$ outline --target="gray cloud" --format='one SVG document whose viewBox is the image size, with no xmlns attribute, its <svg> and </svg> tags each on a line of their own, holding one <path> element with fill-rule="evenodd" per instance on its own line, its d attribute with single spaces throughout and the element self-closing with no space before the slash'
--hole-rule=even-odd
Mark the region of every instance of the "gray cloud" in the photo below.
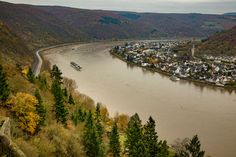
<svg viewBox="0 0 236 157">
<path fill-rule="evenodd" d="M 97 9 L 114 10 L 125 11 L 148 12 L 153 12 L 174 13 L 218 13 L 218 14 L 227 12 L 231 12 L 236 11 L 236 1 L 234 0 L 178 0 L 36 0 L 38 1 L 32 0 L 7 0 L 8 2 L 17 3 L 22 3 L 40 5 L 57 5 L 74 7 L 78 8 Z"/>
</svg>

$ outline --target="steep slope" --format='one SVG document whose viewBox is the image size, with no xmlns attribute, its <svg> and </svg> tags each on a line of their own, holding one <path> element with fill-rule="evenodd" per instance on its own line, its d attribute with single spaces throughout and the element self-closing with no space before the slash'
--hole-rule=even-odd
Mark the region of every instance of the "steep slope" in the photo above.
<svg viewBox="0 0 236 157">
<path fill-rule="evenodd" d="M 37 6 L 18 4 L 13 4 L 4 2 L 0 2 L 0 20 L 4 21 L 6 24 L 27 42 L 31 49 L 38 47 L 60 43 L 76 41 L 98 40 L 111 39 L 143 38 L 178 37 L 206 37 L 218 31 L 231 28 L 236 24 L 236 20 L 230 16 L 220 15 L 192 14 L 169 14 L 147 13 L 122 12 L 110 11 L 94 10 L 78 9 L 66 7 L 50 6 Z"/>
<path fill-rule="evenodd" d="M 220 32 L 216 33 L 213 35 L 201 41 L 196 41 L 194 42 L 195 46 L 195 55 L 205 55 L 205 54 L 218 56 L 221 55 L 236 55 L 236 26 L 232 27 L 234 28 Z M 181 55 L 181 54 L 184 55 L 188 54 L 191 55 L 191 49 L 193 44 L 192 42 L 188 42 L 188 43 L 175 47 L 173 50 Z"/>
<path fill-rule="evenodd" d="M 197 50 L 201 53 L 211 54 L 218 55 L 222 54 L 227 55 L 236 55 L 236 26 L 231 29 L 220 33 L 218 33 L 216 34 L 203 41 L 202 43 L 197 46 Z"/>
<path fill-rule="evenodd" d="M 10 30 L 5 24 L 0 21 L 0 61 L 4 61 L 6 63 L 10 62 L 18 63 L 22 63 L 31 62 L 32 59 L 31 58 L 32 54 L 31 53 L 25 44 L 23 40 Z"/>
<path fill-rule="evenodd" d="M 83 33 L 76 29 L 71 28 L 71 27 L 62 21 L 58 19 L 49 13 L 30 5 L 21 5 L 8 3 L 4 2 L 0 2 L 0 20 L 4 21 L 7 25 L 26 41 L 30 47 L 30 48 L 39 47 L 43 45 L 49 45 L 57 43 L 68 42 L 74 41 L 75 39 L 79 39 L 84 37 Z"/>
</svg>

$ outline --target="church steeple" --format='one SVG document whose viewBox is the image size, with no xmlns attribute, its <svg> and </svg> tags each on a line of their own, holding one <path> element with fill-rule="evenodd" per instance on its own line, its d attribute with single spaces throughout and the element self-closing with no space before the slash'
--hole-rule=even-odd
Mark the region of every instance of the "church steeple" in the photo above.
<svg viewBox="0 0 236 157">
<path fill-rule="evenodd" d="M 191 52 L 193 58 L 195 54 L 195 44 L 194 43 L 195 39 L 193 37 L 192 41 L 192 45 Z"/>
</svg>

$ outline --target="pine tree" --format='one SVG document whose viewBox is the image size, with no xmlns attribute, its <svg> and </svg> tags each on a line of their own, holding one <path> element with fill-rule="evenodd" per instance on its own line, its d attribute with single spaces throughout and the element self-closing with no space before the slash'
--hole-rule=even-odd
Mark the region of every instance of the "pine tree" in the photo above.
<svg viewBox="0 0 236 157">
<path fill-rule="evenodd" d="M 77 126 L 79 122 L 84 122 L 86 119 L 86 113 L 87 115 L 86 111 L 84 111 L 80 108 L 76 109 L 76 110 L 74 114 L 72 114 L 72 119 L 74 123 L 75 126 Z"/>
<path fill-rule="evenodd" d="M 38 89 L 35 91 L 35 97 L 37 98 L 38 102 L 37 107 L 36 105 L 36 110 L 40 118 L 39 121 L 37 129 L 39 132 L 40 127 L 44 125 L 46 116 L 46 110 L 43 104 L 42 98 Z"/>
<path fill-rule="evenodd" d="M 70 104 L 75 105 L 75 103 L 72 95 L 70 93 L 68 103 Z"/>
<path fill-rule="evenodd" d="M 168 146 L 166 141 L 164 140 L 165 141 L 160 141 L 158 144 L 158 155 L 156 156 L 161 157 L 168 157 L 169 156 L 169 152 L 168 148 L 169 150 L 169 146 Z"/>
<path fill-rule="evenodd" d="M 203 157 L 205 152 L 200 149 L 201 145 L 197 135 L 195 135 L 186 146 L 186 150 L 189 152 L 189 156 L 194 157 Z"/>
<path fill-rule="evenodd" d="M 103 143 L 103 139 L 104 129 L 102 124 L 102 120 L 100 108 L 100 104 L 98 102 L 96 106 L 95 116 L 94 121 L 95 119 L 95 125 L 98 136 L 99 143 L 101 143 L 100 148 L 100 156 L 104 156 L 104 151 L 102 143 Z"/>
<path fill-rule="evenodd" d="M 109 146 L 111 153 L 112 151 L 113 157 L 120 157 L 120 153 L 121 151 L 119 137 L 118 128 L 116 122 L 115 122 L 112 127 L 111 135 L 110 136 Z"/>
<path fill-rule="evenodd" d="M 62 78 L 62 74 L 58 67 L 55 65 L 53 65 L 53 67 L 51 71 L 51 76 L 53 80 L 53 81 L 51 89 L 54 96 L 55 104 L 55 109 L 57 121 L 61 122 L 61 123 L 65 124 L 67 120 L 68 110 L 65 108 L 64 103 L 64 96 L 62 88 L 61 90 Z"/>
<path fill-rule="evenodd" d="M 34 83 L 35 79 L 35 77 L 33 73 L 31 68 L 29 68 L 27 75 L 28 80 L 32 83 Z"/>
<path fill-rule="evenodd" d="M 7 100 L 8 96 L 9 96 L 10 92 L 6 79 L 6 76 L 1 65 L 0 66 L 0 103 Z"/>
<path fill-rule="evenodd" d="M 47 81 L 45 77 L 45 76 L 40 75 L 38 76 L 39 88 L 42 89 L 46 89 L 47 87 Z"/>
<path fill-rule="evenodd" d="M 67 119 L 68 112 L 64 105 L 64 99 L 62 90 L 60 86 L 60 84 L 58 80 L 54 80 L 52 86 L 52 93 L 54 94 L 55 106 L 56 117 L 58 121 L 64 124 L 66 123 Z"/>
<path fill-rule="evenodd" d="M 58 65 L 53 65 L 51 72 L 51 76 L 53 80 L 57 80 L 61 85 L 62 82 L 62 73 L 58 67 L 56 66 Z"/>
<path fill-rule="evenodd" d="M 90 157 L 102 157 L 101 155 L 101 151 L 100 147 L 101 143 L 99 141 L 98 134 L 97 136 L 96 128 L 94 124 L 94 121 L 91 111 L 90 111 L 87 118 L 85 126 L 84 141 L 84 145 L 86 153 L 87 156 Z"/>
<path fill-rule="evenodd" d="M 67 100 L 68 97 L 68 93 L 67 88 L 64 88 L 63 90 L 63 94 Z"/>
<path fill-rule="evenodd" d="M 151 117 L 149 117 L 149 121 L 147 123 L 144 127 L 144 140 L 145 146 L 147 150 L 147 157 L 157 157 L 158 155 L 158 138 L 157 134 L 155 130 L 155 122 L 153 118 Z"/>
<path fill-rule="evenodd" d="M 141 121 L 137 113 L 131 117 L 129 123 L 128 122 L 128 127 L 126 131 L 126 136 L 125 147 L 127 152 L 126 152 L 129 157 L 142 157 L 147 156 L 146 149 L 143 140 L 143 133 Z"/>
<path fill-rule="evenodd" d="M 103 136 L 104 130 L 104 129 L 102 125 L 102 121 L 101 123 L 102 120 L 100 108 L 100 104 L 98 102 L 96 106 L 95 117 L 95 124 L 98 134 L 98 135 L 101 141 Z"/>
</svg>

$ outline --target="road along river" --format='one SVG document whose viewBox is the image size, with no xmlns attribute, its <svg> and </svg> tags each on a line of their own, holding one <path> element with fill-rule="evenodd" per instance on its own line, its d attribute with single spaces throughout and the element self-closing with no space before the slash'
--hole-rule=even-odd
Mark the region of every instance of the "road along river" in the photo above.
<svg viewBox="0 0 236 157">
<path fill-rule="evenodd" d="M 113 115 L 117 112 L 131 115 L 137 112 L 145 122 L 151 114 L 156 121 L 158 134 L 161 139 L 166 139 L 170 144 L 177 138 L 191 137 L 196 134 L 198 134 L 203 147 L 206 151 L 206 155 L 210 155 L 213 157 L 231 157 L 236 156 L 235 142 L 236 140 L 236 93 L 233 91 L 227 91 L 223 89 L 195 84 L 187 81 L 182 80 L 178 82 L 171 82 L 168 77 L 157 73 L 153 73 L 138 67 L 132 67 L 117 58 L 111 56 L 108 51 L 113 45 L 120 44 L 115 42 L 108 42 L 104 43 L 101 42 L 97 43 L 92 43 L 61 47 L 49 50 L 44 52 L 44 56 L 53 64 L 57 64 L 62 71 L 64 76 L 68 77 L 75 80 L 78 86 L 79 91 L 91 97 L 96 101 L 105 104 Z M 83 67 L 81 72 L 77 71 L 70 66 L 71 60 Z"/>
</svg>

